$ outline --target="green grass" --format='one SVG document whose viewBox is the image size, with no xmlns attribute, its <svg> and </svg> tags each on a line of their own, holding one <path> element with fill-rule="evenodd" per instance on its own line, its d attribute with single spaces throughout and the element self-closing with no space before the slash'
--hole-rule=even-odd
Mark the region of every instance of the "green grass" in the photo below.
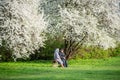
<svg viewBox="0 0 120 80">
<path fill-rule="evenodd" d="M 118 57 L 114 58 L 104 59 L 93 59 L 81 60 L 83 59 L 77 60 L 70 60 L 69 63 L 69 67 L 67 68 L 56 68 L 52 67 L 51 61 L 43 61 L 25 62 L 7 62 L 9 63 L 5 62 L 0 63 L 0 80 L 120 80 L 120 58 Z"/>
</svg>

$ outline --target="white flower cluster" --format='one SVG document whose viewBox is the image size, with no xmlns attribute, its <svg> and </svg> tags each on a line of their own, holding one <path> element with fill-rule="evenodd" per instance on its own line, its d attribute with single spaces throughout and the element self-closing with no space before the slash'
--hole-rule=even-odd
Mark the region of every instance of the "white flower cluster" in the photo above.
<svg viewBox="0 0 120 80">
<path fill-rule="evenodd" d="M 2 45 L 2 42 L 3 40 L 6 41 L 6 45 L 8 45 L 8 49 L 9 48 L 14 52 L 12 53 L 18 57 L 20 56 L 25 57 L 29 57 L 30 54 L 35 52 L 33 51 L 40 48 L 44 46 L 44 43 L 45 37 L 43 33 L 46 29 L 47 22 L 45 22 L 43 13 L 39 13 L 38 11 L 40 2 L 40 0 L 0 0 L 0 45 Z"/>
<path fill-rule="evenodd" d="M 47 13 L 45 14 L 48 15 L 50 20 L 51 20 L 49 24 L 50 24 L 49 29 L 50 33 L 54 35 L 59 36 L 59 34 L 64 36 L 64 40 L 65 39 L 69 41 L 71 39 L 78 42 L 82 40 L 85 35 L 87 35 L 86 38 L 84 45 L 98 45 L 106 49 L 110 47 L 115 47 L 116 41 L 119 41 L 120 39 L 120 33 L 119 35 L 120 29 L 120 21 L 119 2 L 120 0 L 46 0 L 44 0 L 49 2 L 45 4 L 44 3 L 44 8 Z"/>
</svg>

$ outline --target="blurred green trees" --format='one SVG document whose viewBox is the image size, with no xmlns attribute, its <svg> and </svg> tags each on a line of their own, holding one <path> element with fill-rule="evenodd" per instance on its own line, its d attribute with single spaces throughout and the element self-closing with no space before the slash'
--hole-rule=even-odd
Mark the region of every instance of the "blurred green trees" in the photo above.
<svg viewBox="0 0 120 80">
<path fill-rule="evenodd" d="M 76 50 L 76 55 L 75 55 L 71 58 L 77 58 L 88 59 L 93 58 L 98 59 L 102 58 L 103 59 L 111 57 L 120 56 L 120 44 L 115 48 L 111 48 L 104 50 L 104 49 L 97 46 L 96 46 L 82 47 L 82 48 L 77 51 Z"/>
</svg>

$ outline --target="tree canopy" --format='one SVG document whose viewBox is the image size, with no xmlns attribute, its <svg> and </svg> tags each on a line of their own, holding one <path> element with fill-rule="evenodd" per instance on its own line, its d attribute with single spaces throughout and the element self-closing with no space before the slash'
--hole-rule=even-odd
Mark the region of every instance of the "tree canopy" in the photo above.
<svg viewBox="0 0 120 80">
<path fill-rule="evenodd" d="M 40 48 L 44 46 L 44 43 L 43 43 L 45 39 L 44 33 L 43 33 L 46 28 L 47 22 L 45 22 L 44 18 L 44 14 L 37 11 L 41 8 L 39 8 L 40 0 L 0 0 L 0 32 L 0 45 L 2 46 L 6 46 L 7 49 L 11 49 L 12 50 L 12 54 L 16 55 L 16 57 L 29 57 L 30 54 L 35 52 L 33 51 Z M 4 44 L 3 45 L 3 40 L 6 43 Z"/>
<path fill-rule="evenodd" d="M 10 49 L 12 51 L 11 54 L 13 54 L 17 56 L 27 57 L 36 50 L 40 49 L 39 48 L 44 46 L 44 42 L 48 37 L 53 38 L 58 38 L 62 39 L 57 41 L 59 41 L 64 40 L 65 52 L 67 56 L 68 57 L 72 55 L 83 45 L 88 46 L 92 45 L 94 46 L 98 46 L 105 49 L 112 48 L 116 47 L 116 43 L 120 41 L 120 33 L 119 35 L 120 29 L 120 17 L 119 0 L 0 0 L 0 47 L 4 46 L 6 49 Z M 47 40 L 50 41 L 52 40 Z"/>
<path fill-rule="evenodd" d="M 50 32 L 47 32 L 53 35 L 51 36 L 57 36 L 59 37 L 61 35 L 65 41 L 66 55 L 68 52 L 68 55 L 73 53 L 75 53 L 71 51 L 76 51 L 82 45 L 88 45 L 86 46 L 94 45 L 99 46 L 105 49 L 107 49 L 111 47 L 113 48 L 115 47 L 117 42 L 119 42 L 120 38 L 119 31 L 120 33 L 120 19 L 119 4 L 119 0 L 59 0 L 45 0 L 45 1 L 42 6 L 46 15 L 48 15 L 48 19 L 50 19 L 48 30 Z"/>
</svg>

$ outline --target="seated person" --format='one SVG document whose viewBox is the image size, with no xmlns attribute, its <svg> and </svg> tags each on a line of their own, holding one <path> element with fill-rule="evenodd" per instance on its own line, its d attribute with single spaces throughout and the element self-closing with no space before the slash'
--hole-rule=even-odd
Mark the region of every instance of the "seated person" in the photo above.
<svg viewBox="0 0 120 80">
<path fill-rule="evenodd" d="M 57 63 L 58 61 L 58 65 L 59 63 L 61 67 L 65 67 L 63 65 L 63 63 L 59 55 L 59 49 L 57 48 L 54 53 L 54 59 Z"/>
<path fill-rule="evenodd" d="M 64 49 L 60 49 L 59 54 L 60 57 L 63 63 L 64 68 L 65 67 L 68 67 L 65 54 L 64 53 Z"/>
</svg>

